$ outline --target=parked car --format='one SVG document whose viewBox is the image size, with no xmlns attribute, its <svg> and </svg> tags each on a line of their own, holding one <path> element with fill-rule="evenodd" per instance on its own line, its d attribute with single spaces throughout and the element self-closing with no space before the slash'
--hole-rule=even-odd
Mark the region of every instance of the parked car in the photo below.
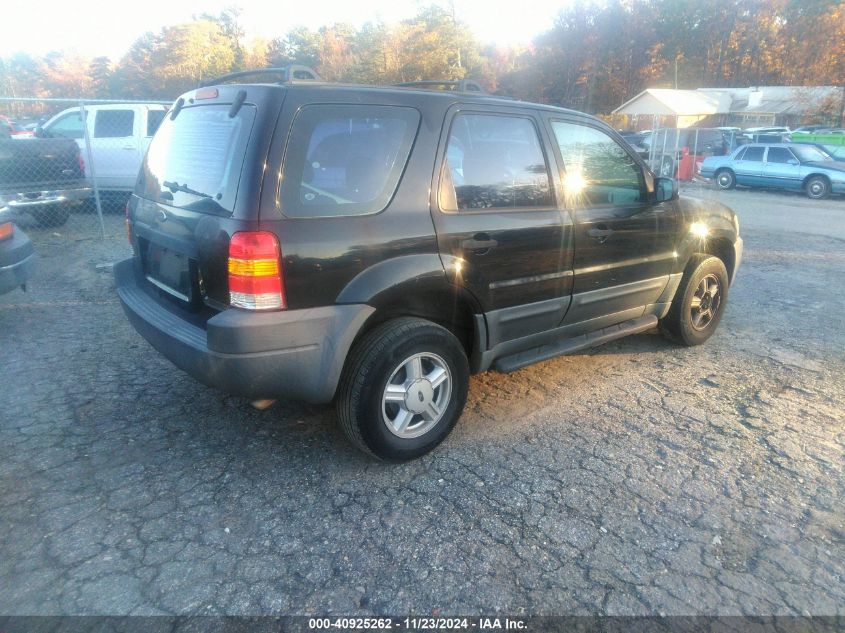
<svg viewBox="0 0 845 633">
<path fill-rule="evenodd" d="M 651 168 L 661 176 L 674 177 L 677 173 L 679 163 L 684 154 L 694 154 L 702 156 L 725 155 L 729 150 L 728 141 L 721 130 L 715 129 L 687 128 L 668 128 L 654 131 L 643 139 L 643 144 L 648 151 L 648 155 L 652 162 Z"/>
<path fill-rule="evenodd" d="M 81 204 L 91 196 L 91 189 L 84 176 L 84 165 L 78 146 L 70 139 L 48 139 L 26 137 L 0 139 L 0 198 L 4 202 L 0 206 L 7 207 L 12 211 L 27 211 L 43 226 L 59 226 L 67 221 L 71 209 Z"/>
<path fill-rule="evenodd" d="M 117 291 L 128 318 L 140 334 L 175 365 L 206 384 L 254 400 L 285 398 L 335 404 L 342 428 L 355 446 L 382 459 L 405 460 L 427 453 L 448 435 L 463 410 L 471 374 L 493 369 L 506 372 L 656 327 L 686 346 L 704 343 L 717 327 L 743 252 L 736 214 L 719 202 L 679 198 L 673 180 L 655 177 L 617 133 L 595 117 L 564 109 L 457 91 L 337 85 L 297 81 L 273 85 L 216 85 L 182 94 L 153 139 L 126 212 L 133 257 L 115 265 Z"/>
<path fill-rule="evenodd" d="M 16 121 L 4 115 L 0 115 L 0 132 L 3 135 L 0 138 L 11 137 L 16 138 L 30 136 L 33 134 L 26 130 Z"/>
<path fill-rule="evenodd" d="M 91 157 L 98 185 L 101 190 L 132 192 L 143 157 L 155 132 L 166 114 L 166 107 L 160 104 L 145 104 L 105 104 L 89 105 L 84 108 L 91 148 Z M 36 130 L 36 136 L 53 138 L 60 137 L 72 139 L 77 143 L 86 161 L 88 156 L 85 140 L 85 128 L 79 107 L 65 109 Z M 86 176 L 90 179 L 92 175 L 92 165 L 86 162 Z"/>
<path fill-rule="evenodd" d="M 770 126 L 766 127 L 757 127 L 745 128 L 742 133 L 751 138 L 761 134 L 791 134 L 792 132 L 789 127 L 781 126 Z"/>
<path fill-rule="evenodd" d="M 620 136 L 625 140 L 634 151 L 643 158 L 647 159 L 650 150 L 642 143 L 647 135 L 637 132 L 620 132 Z"/>
<path fill-rule="evenodd" d="M 821 130 L 827 129 L 831 126 L 820 124 L 812 124 L 808 125 L 801 126 L 792 131 L 792 133 L 815 133 Z"/>
<path fill-rule="evenodd" d="M 704 160 L 700 168 L 700 175 L 705 178 L 712 178 L 720 189 L 731 189 L 737 185 L 805 191 L 809 198 L 822 199 L 833 193 L 845 193 L 845 162 L 834 160 L 829 154 L 809 144 L 791 143 L 787 144 L 751 144 L 741 147 L 727 157 L 712 157 Z"/>
<path fill-rule="evenodd" d="M 4 294 L 19 287 L 24 287 L 33 274 L 35 261 L 34 250 L 32 245 L 26 234 L 17 227 L 12 220 L 10 210 L 4 203 L 0 196 L 0 294 Z"/>
</svg>

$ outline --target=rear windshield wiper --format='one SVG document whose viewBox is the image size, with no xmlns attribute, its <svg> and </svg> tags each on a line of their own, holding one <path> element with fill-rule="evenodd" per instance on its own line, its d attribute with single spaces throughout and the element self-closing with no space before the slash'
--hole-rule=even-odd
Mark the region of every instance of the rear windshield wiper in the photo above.
<svg viewBox="0 0 845 633">
<path fill-rule="evenodd" d="M 199 197 L 208 198 L 213 198 L 212 195 L 195 190 L 189 187 L 185 184 L 180 184 L 174 181 L 164 181 L 162 184 L 173 192 L 179 191 L 191 194 Z"/>
</svg>

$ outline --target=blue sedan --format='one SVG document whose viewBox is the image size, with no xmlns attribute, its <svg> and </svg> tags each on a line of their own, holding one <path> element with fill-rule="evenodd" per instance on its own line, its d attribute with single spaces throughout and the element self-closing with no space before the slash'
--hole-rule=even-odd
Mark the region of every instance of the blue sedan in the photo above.
<svg viewBox="0 0 845 633">
<path fill-rule="evenodd" d="M 845 193 L 845 161 L 834 160 L 830 155 L 811 145 L 794 143 L 788 144 L 773 144 L 750 144 L 741 146 L 727 156 L 714 156 L 706 158 L 701 164 L 699 174 L 705 178 L 713 178 L 720 189 L 732 189 L 737 185 L 805 191 L 809 198 L 822 199 L 833 193 Z"/>
</svg>

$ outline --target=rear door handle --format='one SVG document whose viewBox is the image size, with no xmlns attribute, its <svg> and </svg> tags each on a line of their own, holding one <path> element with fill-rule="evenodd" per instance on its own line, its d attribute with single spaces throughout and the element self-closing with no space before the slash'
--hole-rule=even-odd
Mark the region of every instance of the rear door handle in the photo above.
<svg viewBox="0 0 845 633">
<path fill-rule="evenodd" d="M 462 249 L 476 252 L 478 254 L 483 254 L 498 245 L 497 240 L 493 239 L 486 233 L 477 233 L 470 239 L 463 240 L 460 244 L 461 244 Z"/>
</svg>

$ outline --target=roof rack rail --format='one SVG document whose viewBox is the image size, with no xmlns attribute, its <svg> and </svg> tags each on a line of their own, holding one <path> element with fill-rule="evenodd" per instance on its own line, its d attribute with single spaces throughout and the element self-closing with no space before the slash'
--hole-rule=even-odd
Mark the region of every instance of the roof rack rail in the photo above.
<svg viewBox="0 0 845 633">
<path fill-rule="evenodd" d="M 470 80 L 460 80 L 456 81 L 442 80 L 425 80 L 423 81 L 415 81 L 398 83 L 394 86 L 401 87 L 431 89 L 460 92 L 465 92 L 487 94 L 485 90 L 477 82 Z"/>
<path fill-rule="evenodd" d="M 201 83 L 202 87 L 220 84 L 244 77 L 259 75 L 278 75 L 281 79 L 276 83 L 292 83 L 302 81 L 322 81 L 322 78 L 309 66 L 293 64 L 285 67 L 265 68 L 241 71 L 231 73 L 214 78 Z"/>
</svg>

